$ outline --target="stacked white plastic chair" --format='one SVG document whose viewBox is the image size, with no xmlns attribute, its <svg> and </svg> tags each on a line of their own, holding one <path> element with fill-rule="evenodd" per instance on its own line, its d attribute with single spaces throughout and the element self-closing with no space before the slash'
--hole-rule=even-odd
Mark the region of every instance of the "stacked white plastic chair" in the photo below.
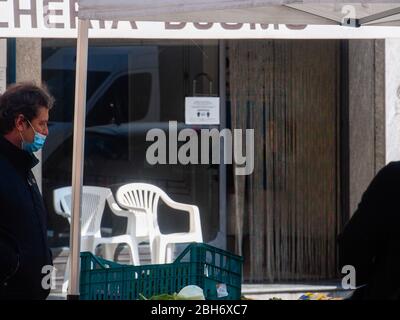
<svg viewBox="0 0 400 320">
<path fill-rule="evenodd" d="M 148 238 L 151 250 L 151 257 L 152 263 L 160 264 L 172 262 L 172 253 L 174 245 L 180 243 L 203 242 L 199 210 L 197 206 L 187 204 L 179 203 L 173 200 L 162 190 L 156 186 L 150 184 L 140 183 L 131 183 L 120 187 L 116 193 L 116 198 L 118 205 L 132 212 L 136 218 L 136 237 L 140 235 L 140 239 Z M 161 234 L 158 223 L 158 204 L 160 198 L 165 204 L 174 209 L 178 210 L 177 216 L 182 212 L 189 214 L 190 219 L 188 232 L 165 234 Z"/>
<path fill-rule="evenodd" d="M 117 246 L 121 243 L 128 244 L 131 256 L 131 263 L 139 266 L 138 244 L 134 233 L 130 231 L 135 225 L 134 217 L 132 217 L 132 213 L 121 209 L 114 200 L 111 190 L 107 188 L 88 186 L 83 186 L 82 205 L 81 230 L 81 251 L 89 251 L 95 254 L 96 247 L 101 244 L 105 245 L 104 255 L 106 259 L 114 260 L 114 253 Z M 102 237 L 101 232 L 101 222 L 106 203 L 107 203 L 114 214 L 128 218 L 127 234 L 110 237 Z M 71 187 L 64 187 L 54 190 L 53 195 L 54 208 L 56 213 L 67 218 L 71 223 Z M 69 276 L 70 255 L 69 255 L 66 267 L 63 286 L 63 292 L 67 291 Z"/>
</svg>

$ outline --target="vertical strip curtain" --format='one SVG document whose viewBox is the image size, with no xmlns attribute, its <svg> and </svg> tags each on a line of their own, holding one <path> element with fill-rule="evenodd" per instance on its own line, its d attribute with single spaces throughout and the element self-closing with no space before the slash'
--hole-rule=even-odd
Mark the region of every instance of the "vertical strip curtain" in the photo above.
<svg viewBox="0 0 400 320">
<path fill-rule="evenodd" d="M 339 42 L 319 40 L 306 41 L 266 40 L 236 40 L 228 42 L 230 111 L 232 129 L 254 129 L 255 142 L 253 175 L 238 177 L 233 169 L 234 193 L 231 198 L 229 217 L 234 228 L 237 252 L 244 255 L 249 264 L 245 277 L 250 282 L 297 280 L 312 280 L 333 278 L 336 274 L 336 228 L 339 211 L 337 198 L 339 193 L 337 156 L 339 135 L 337 122 L 338 110 L 338 92 Z"/>
</svg>

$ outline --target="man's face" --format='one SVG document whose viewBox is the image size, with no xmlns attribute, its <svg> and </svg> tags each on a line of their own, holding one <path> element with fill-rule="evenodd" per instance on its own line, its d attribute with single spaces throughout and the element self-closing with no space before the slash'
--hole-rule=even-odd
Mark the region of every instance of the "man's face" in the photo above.
<svg viewBox="0 0 400 320">
<path fill-rule="evenodd" d="M 31 124 L 35 131 L 46 136 L 48 135 L 48 129 L 49 111 L 47 108 L 43 107 L 39 109 L 36 117 L 31 120 Z M 33 142 L 35 133 L 30 126 L 28 121 L 26 121 L 26 129 L 24 132 L 24 138 L 26 141 Z"/>
</svg>

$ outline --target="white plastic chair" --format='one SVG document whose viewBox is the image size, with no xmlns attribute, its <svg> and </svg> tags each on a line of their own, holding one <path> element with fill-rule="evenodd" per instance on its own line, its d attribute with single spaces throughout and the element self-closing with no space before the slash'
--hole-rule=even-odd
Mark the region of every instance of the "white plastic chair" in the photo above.
<svg viewBox="0 0 400 320">
<path fill-rule="evenodd" d="M 105 259 L 114 260 L 114 256 L 115 250 L 120 243 L 125 243 L 129 246 L 131 257 L 131 263 L 139 266 L 138 244 L 134 234 L 131 230 L 135 223 L 131 213 L 120 208 L 115 201 L 110 189 L 106 188 L 89 186 L 83 186 L 82 199 L 81 234 L 81 251 L 89 251 L 95 254 L 96 247 L 101 244 L 105 245 L 104 255 Z M 101 237 L 101 222 L 105 207 L 107 201 L 110 208 L 114 214 L 128 218 L 127 234 L 110 237 Z M 71 197 L 72 187 L 64 187 L 53 190 L 53 201 L 55 212 L 60 215 L 66 218 L 71 222 Z M 67 290 L 69 275 L 70 256 L 69 255 L 66 267 L 63 286 L 63 293 Z"/>
<path fill-rule="evenodd" d="M 130 183 L 119 188 L 116 193 L 116 198 L 118 205 L 135 213 L 137 221 L 141 221 L 135 226 L 141 229 L 141 237 L 148 237 L 150 243 L 152 263 L 162 264 L 172 262 L 172 253 L 173 245 L 177 243 L 203 242 L 199 210 L 197 206 L 187 204 L 179 203 L 173 200 L 162 190 L 154 185 L 142 183 Z M 160 198 L 164 203 L 170 207 L 180 211 L 186 211 L 189 215 L 190 221 L 189 232 L 180 233 L 162 234 L 159 228 L 157 214 L 158 202 Z M 145 217 L 139 210 L 145 211 Z"/>
</svg>

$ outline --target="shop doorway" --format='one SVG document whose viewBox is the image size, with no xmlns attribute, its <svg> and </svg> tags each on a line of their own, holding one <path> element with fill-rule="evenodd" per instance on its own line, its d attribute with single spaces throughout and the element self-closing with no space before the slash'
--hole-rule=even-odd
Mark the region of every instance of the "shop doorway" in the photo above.
<svg viewBox="0 0 400 320">
<path fill-rule="evenodd" d="M 328 279 L 336 277 L 336 241 L 340 220 L 340 164 L 339 140 L 340 80 L 340 42 L 324 40 L 236 40 L 228 42 L 227 94 L 230 123 L 233 128 L 255 128 L 255 159 L 254 174 L 246 177 L 229 174 L 228 195 L 228 231 L 231 248 L 245 256 L 245 282 L 263 282 Z"/>
</svg>

